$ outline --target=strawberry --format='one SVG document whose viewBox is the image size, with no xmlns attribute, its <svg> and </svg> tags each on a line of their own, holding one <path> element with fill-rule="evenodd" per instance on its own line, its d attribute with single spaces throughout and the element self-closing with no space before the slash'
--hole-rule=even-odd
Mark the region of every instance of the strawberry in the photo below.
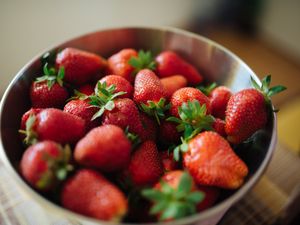
<svg viewBox="0 0 300 225">
<path fill-rule="evenodd" d="M 229 141 L 234 144 L 238 144 L 250 137 L 254 133 L 258 130 L 263 128 L 267 122 L 267 118 L 268 110 L 271 109 L 271 102 L 270 97 L 286 89 L 285 87 L 281 86 L 277 86 L 270 88 L 269 87 L 271 80 L 271 76 L 267 76 L 267 77 L 263 79 L 261 87 L 252 78 L 252 84 L 257 89 L 245 89 L 234 94 L 229 100 L 226 111 L 225 126 L 225 130 L 228 136 Z"/>
<path fill-rule="evenodd" d="M 217 200 L 220 194 L 220 190 L 218 188 L 210 186 L 198 186 L 198 190 L 204 193 L 204 199 L 198 204 L 197 205 L 197 211 L 199 212 L 203 211 L 208 208 L 209 208 L 214 205 L 214 204 Z"/>
<path fill-rule="evenodd" d="M 128 127 L 128 131 L 132 133 L 137 134 L 140 138 L 144 140 L 148 138 L 144 129 L 141 121 L 139 112 L 135 104 L 131 99 L 127 98 L 121 98 L 114 100 L 114 107 L 111 111 L 105 110 L 102 116 L 102 124 L 104 125 L 108 124 L 112 124 L 120 127 L 125 130 L 126 127 Z"/>
<path fill-rule="evenodd" d="M 88 99 L 83 100 L 79 99 L 75 99 L 70 101 L 64 106 L 64 107 L 63 111 L 68 113 L 72 114 L 81 118 L 85 121 L 86 131 L 88 131 L 95 127 L 100 125 L 100 123 L 101 123 L 99 119 L 92 120 L 93 115 L 97 112 L 97 108 L 91 106 Z"/>
<path fill-rule="evenodd" d="M 227 141 L 215 132 L 210 131 L 206 131 L 199 134 L 193 138 L 188 142 L 188 147 L 187 151 L 183 155 L 183 163 L 184 165 L 193 177 L 196 183 L 199 185 L 215 186 L 227 189 L 235 189 L 241 186 L 244 180 L 248 173 L 248 169 L 246 165 L 234 152 Z"/>
<path fill-rule="evenodd" d="M 158 135 L 160 142 L 165 143 L 169 143 L 167 144 L 173 143 L 177 143 L 180 139 L 180 134 L 177 130 L 176 128 L 176 124 L 171 122 L 166 121 L 164 120 L 159 127 L 159 135 Z"/>
<path fill-rule="evenodd" d="M 26 123 L 28 119 L 31 115 L 36 115 L 44 109 L 41 108 L 32 108 L 30 109 L 22 115 L 20 127 L 21 130 L 26 130 Z"/>
<path fill-rule="evenodd" d="M 106 82 L 106 84 L 109 88 L 110 85 L 115 85 L 115 89 L 113 93 L 122 92 L 124 92 L 127 93 L 119 97 L 126 98 L 132 98 L 133 90 L 133 88 L 131 84 L 124 78 L 120 76 L 114 75 L 108 75 L 104 77 L 99 81 L 102 83 Z"/>
<path fill-rule="evenodd" d="M 132 57 L 137 57 L 138 54 L 136 50 L 132 49 L 122 49 L 122 50 L 115 54 L 111 56 L 108 60 L 108 64 L 107 73 L 109 74 L 113 74 L 121 76 L 127 80 L 131 83 L 133 83 L 134 79 L 133 73 L 134 69 L 128 62 Z"/>
<path fill-rule="evenodd" d="M 134 92 L 133 97 L 135 102 L 140 105 L 142 110 L 146 113 L 151 116 L 155 116 L 156 119 L 159 125 L 160 123 L 159 118 L 163 118 L 165 116 L 164 113 L 169 107 L 165 105 L 166 99 L 165 92 L 161 83 L 159 79 L 155 74 L 155 73 L 148 69 L 142 69 L 136 76 L 134 86 Z"/>
<path fill-rule="evenodd" d="M 170 111 L 171 115 L 176 116 L 174 117 L 179 117 L 178 111 L 178 107 L 182 106 L 183 103 L 187 103 L 189 101 L 198 100 L 200 104 L 201 105 L 206 104 L 207 114 L 210 114 L 210 105 L 209 98 L 206 96 L 199 90 L 195 88 L 189 87 L 184 87 L 186 88 L 182 88 L 173 93 L 170 100 L 171 106 Z"/>
<path fill-rule="evenodd" d="M 81 86 L 76 90 L 79 92 L 83 94 L 88 96 L 94 94 L 94 86 L 90 84 L 86 84 Z"/>
<path fill-rule="evenodd" d="M 225 118 L 225 113 L 227 105 L 228 102 L 232 94 L 230 90 L 226 87 L 224 86 L 220 86 L 214 89 L 213 89 L 209 96 L 210 102 L 210 106 L 212 115 L 218 118 L 223 119 Z"/>
<path fill-rule="evenodd" d="M 144 189 L 141 194 L 146 198 L 150 200 L 154 204 L 150 210 L 150 214 L 156 215 L 160 221 L 171 221 L 191 215 L 197 213 L 197 206 L 204 198 L 204 194 L 198 190 L 194 182 L 192 177 L 187 173 L 181 170 L 177 170 L 166 173 L 162 178 L 160 182 L 155 185 L 153 189 Z"/>
<path fill-rule="evenodd" d="M 201 83 L 203 79 L 202 75 L 199 73 L 195 67 L 186 61 L 173 51 L 163 51 L 157 56 L 155 60 L 157 64 L 157 68 L 156 70 L 159 76 L 162 77 L 168 77 L 174 75 L 179 74 L 185 77 L 187 80 L 189 84 L 194 85 Z"/>
<path fill-rule="evenodd" d="M 151 118 L 146 114 L 144 113 L 140 113 L 140 118 L 142 125 L 144 129 L 143 136 L 142 134 L 143 140 L 150 140 L 155 141 L 157 137 L 157 129 L 158 131 L 157 123 Z"/>
<path fill-rule="evenodd" d="M 212 123 L 212 127 L 214 131 L 218 133 L 220 135 L 224 137 L 228 136 L 227 135 L 225 131 L 225 121 L 218 118 L 215 118 L 214 122 Z"/>
<path fill-rule="evenodd" d="M 71 152 L 69 147 L 62 148 L 60 145 L 55 142 L 51 141 L 42 141 L 27 148 L 22 157 L 20 165 L 21 173 L 27 182 L 35 188 L 41 191 L 47 191 L 51 190 L 56 187 L 58 183 L 66 178 L 68 171 L 72 170 L 72 165 L 68 164 L 71 156 Z"/>
<path fill-rule="evenodd" d="M 65 81 L 75 85 L 82 85 L 91 81 L 106 67 L 106 61 L 101 57 L 93 53 L 92 53 L 74 48 L 66 48 L 58 54 L 56 58 L 56 66 L 59 67 L 63 66 L 65 69 Z"/>
<path fill-rule="evenodd" d="M 96 108 L 98 108 L 95 114 L 93 115 L 92 120 L 93 120 L 101 116 L 106 111 L 112 111 L 115 107 L 114 99 L 118 97 L 126 94 L 126 92 L 120 91 L 121 92 L 116 92 L 116 86 L 113 84 L 109 86 L 107 86 L 106 82 L 101 83 L 99 80 L 95 88 L 95 94 L 87 97 L 85 96 L 82 97 L 90 99 L 89 104 Z"/>
<path fill-rule="evenodd" d="M 166 172 L 178 169 L 179 167 L 178 163 L 175 160 L 174 162 L 174 157 L 172 152 L 169 153 L 168 151 L 161 151 L 163 152 L 159 152 L 160 157 L 162 161 L 163 167 Z"/>
<path fill-rule="evenodd" d="M 179 89 L 187 86 L 187 81 L 185 77 L 181 75 L 175 75 L 171 76 L 160 79 L 161 82 L 163 87 L 164 87 L 166 94 L 166 98 L 169 99 L 172 95 L 173 93 Z"/>
<path fill-rule="evenodd" d="M 130 177 L 133 183 L 137 186 L 141 186 L 153 184 L 153 183 L 157 182 L 160 177 L 163 173 L 162 163 L 155 143 L 152 141 L 144 141 L 139 147 L 133 154 L 130 161 L 129 168 L 128 167 Z"/>
<path fill-rule="evenodd" d="M 57 75 L 55 74 L 56 72 L 54 68 L 48 69 L 46 63 L 43 69 L 45 75 L 37 78 L 32 84 L 30 88 L 30 96 L 32 107 L 37 108 L 48 108 L 52 107 L 59 108 L 63 106 L 69 95 L 67 90 L 63 87 L 64 69 L 63 67 L 60 68 Z"/>
<path fill-rule="evenodd" d="M 189 101 L 186 103 L 184 102 L 180 107 L 179 105 L 178 110 L 179 118 L 175 117 L 170 117 L 166 120 L 176 123 L 178 123 L 177 128 L 176 126 L 178 132 L 183 132 L 183 139 L 186 141 L 190 139 L 198 133 L 202 131 L 203 130 L 212 130 L 212 124 L 213 124 L 215 120 L 211 115 L 207 115 L 206 103 L 201 106 L 198 100 L 192 100 L 194 101 Z M 178 159 L 178 154 L 177 150 L 181 149 L 176 148 L 176 150 L 174 153 L 175 159 Z"/>
<path fill-rule="evenodd" d="M 27 144 L 33 144 L 40 140 L 51 140 L 60 143 L 69 143 L 71 144 L 77 142 L 85 133 L 85 121 L 79 117 L 65 112 L 61 110 L 52 108 L 47 108 L 49 109 L 44 109 L 35 115 L 32 113 L 26 121 L 26 131 L 19 131 L 27 136 L 24 141 Z"/>
<path fill-rule="evenodd" d="M 111 172 L 120 170 L 125 169 L 128 165 L 130 159 L 131 145 L 124 132 L 120 127 L 113 125 L 104 125 L 93 129 L 82 138 L 76 145 L 74 152 L 74 158 L 79 164 L 84 166 L 93 167 L 105 172 Z"/>
<path fill-rule="evenodd" d="M 63 186 L 61 194 L 61 202 L 62 206 L 70 210 L 83 215 L 93 217 L 101 220 L 110 221 L 120 221 L 127 211 L 127 202 L 126 198 L 119 188 L 106 179 L 106 178 L 99 173 L 93 170 L 89 169 L 79 169 L 74 176 L 67 180 L 67 181 Z"/>
</svg>

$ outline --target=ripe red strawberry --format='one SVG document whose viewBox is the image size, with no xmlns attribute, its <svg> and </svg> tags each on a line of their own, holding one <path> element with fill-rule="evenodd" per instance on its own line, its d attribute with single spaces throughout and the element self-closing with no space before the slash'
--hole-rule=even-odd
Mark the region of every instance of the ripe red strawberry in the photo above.
<svg viewBox="0 0 300 225">
<path fill-rule="evenodd" d="M 134 69 L 128 62 L 132 57 L 137 57 L 138 55 L 137 51 L 133 49 L 122 49 L 121 51 L 111 56 L 108 60 L 108 69 L 107 73 L 109 74 L 113 74 L 121 76 L 127 80 L 131 83 L 133 83 L 134 79 L 133 73 Z"/>
<path fill-rule="evenodd" d="M 90 84 L 86 84 L 81 86 L 76 90 L 81 93 L 88 96 L 94 94 L 94 86 Z"/>
<path fill-rule="evenodd" d="M 160 77 L 166 77 L 171 76 L 177 74 L 184 76 L 187 80 L 189 84 L 194 85 L 199 84 L 203 79 L 202 75 L 199 73 L 195 67 L 186 61 L 173 51 L 164 51 L 159 54 L 156 58 L 157 66 L 157 72 Z"/>
<path fill-rule="evenodd" d="M 263 128 L 267 122 L 267 114 L 272 110 L 271 101 L 270 97 L 276 94 L 285 90 L 286 88 L 280 85 L 269 88 L 271 80 L 271 76 L 269 75 L 262 80 L 262 86 L 255 82 L 251 77 L 252 84 L 256 89 L 247 89 L 240 91 L 232 96 L 229 100 L 226 111 L 225 126 L 225 130 L 228 136 L 227 138 L 230 142 L 234 144 L 238 144 L 250 137 L 254 133 L 258 130 Z"/>
<path fill-rule="evenodd" d="M 73 48 L 66 48 L 58 54 L 56 58 L 56 66 L 59 67 L 63 66 L 65 69 L 65 81 L 75 85 L 82 85 L 91 81 L 106 67 L 106 61 L 100 56 L 93 53 Z"/>
<path fill-rule="evenodd" d="M 78 141 L 85 133 L 85 121 L 79 117 L 65 112 L 61 110 L 52 108 L 47 108 L 49 109 L 44 109 L 35 115 L 33 114 L 27 119 L 26 124 L 26 131 L 23 131 L 27 136 L 24 141 L 28 144 L 32 144 L 37 142 L 37 140 L 51 140 L 60 143 L 74 143 Z"/>
<path fill-rule="evenodd" d="M 166 94 L 166 98 L 169 99 L 172 95 L 173 93 L 179 89 L 187 86 L 187 80 L 184 76 L 180 75 L 175 75 L 171 76 L 160 79 L 161 82 L 163 87 L 164 87 Z"/>
<path fill-rule="evenodd" d="M 120 221 L 127 211 L 127 202 L 126 198 L 119 188 L 106 179 L 106 178 L 99 173 L 93 170 L 87 169 L 79 169 L 74 176 L 67 180 L 63 187 L 61 194 L 61 200 L 62 206 L 77 213 L 87 216 L 93 217 L 101 220 L 110 221 Z"/>
<path fill-rule="evenodd" d="M 178 107 L 182 106 L 183 103 L 187 103 L 188 101 L 192 102 L 193 100 L 197 100 L 200 104 L 201 105 L 205 104 L 206 106 L 207 114 L 210 114 L 210 105 L 209 98 L 206 96 L 199 90 L 195 88 L 189 87 L 184 87 L 186 88 L 182 88 L 173 93 L 170 100 L 171 106 L 170 111 L 171 115 L 176 116 L 174 117 L 179 117 L 178 111 Z"/>
<path fill-rule="evenodd" d="M 204 193 L 204 198 L 197 206 L 197 211 L 199 212 L 204 211 L 204 210 L 209 208 L 214 205 L 214 204 L 217 200 L 219 196 L 220 192 L 220 191 L 218 188 L 210 186 L 198 186 L 198 190 Z"/>
<path fill-rule="evenodd" d="M 159 124 L 159 117 L 164 117 L 164 112 L 169 108 L 165 105 L 166 97 L 164 89 L 159 79 L 155 74 L 155 73 L 148 69 L 142 69 L 136 76 L 134 86 L 134 92 L 133 97 L 135 102 L 140 105 L 143 111 L 149 115 L 154 116 L 157 120 Z"/>
<path fill-rule="evenodd" d="M 63 87 L 64 69 L 63 67 L 60 68 L 58 73 L 56 76 L 56 72 L 53 68 L 48 70 L 46 63 L 44 69 L 44 75 L 36 79 L 32 84 L 30 88 L 30 96 L 32 107 L 37 108 L 48 108 L 52 107 L 57 108 L 61 108 L 65 103 L 69 96 L 68 91 Z"/>
<path fill-rule="evenodd" d="M 198 190 L 194 182 L 192 177 L 187 173 L 181 170 L 177 170 L 166 173 L 162 178 L 160 182 L 155 185 L 153 189 L 146 189 L 142 191 L 142 195 L 146 198 L 150 200 L 153 204 L 152 208 L 150 209 L 150 213 L 156 215 L 160 221 L 171 221 L 197 213 L 197 206 L 204 198 L 204 194 Z"/>
<path fill-rule="evenodd" d="M 157 131 L 158 129 L 157 124 L 154 120 L 144 113 L 140 113 L 140 118 L 143 128 L 144 131 L 142 137 L 144 141 L 147 140 L 149 140 L 156 141 L 157 135 Z"/>
<path fill-rule="evenodd" d="M 130 159 L 131 145 L 124 132 L 120 127 L 113 125 L 104 125 L 93 129 L 83 138 L 77 143 L 74 152 L 74 158 L 79 164 L 84 166 L 93 167 L 105 172 L 109 172 L 118 171 L 126 168 L 128 165 Z"/>
<path fill-rule="evenodd" d="M 20 165 L 21 172 L 26 181 L 30 183 L 30 185 L 37 189 L 41 191 L 47 191 L 51 190 L 56 187 L 58 183 L 66 178 L 68 171 L 72 170 L 72 166 L 68 164 L 71 156 L 70 148 L 66 147 L 63 149 L 60 145 L 55 142 L 51 141 L 42 141 L 27 148 L 22 157 Z"/>
<path fill-rule="evenodd" d="M 30 116 L 31 115 L 37 115 L 40 111 L 44 110 L 41 108 L 33 108 L 29 109 L 27 112 L 26 111 L 23 115 L 21 119 L 20 129 L 22 130 L 26 130 L 26 123 L 28 119 Z"/>
<path fill-rule="evenodd" d="M 160 157 L 162 161 L 163 167 L 166 172 L 175 170 L 179 168 L 178 162 L 174 161 L 174 157 L 172 152 L 169 153 L 168 151 L 161 151 L 163 152 L 159 152 Z"/>
<path fill-rule="evenodd" d="M 133 154 L 130 161 L 129 167 L 129 171 L 130 177 L 132 181 L 136 186 L 140 186 L 149 185 L 154 183 L 157 182 L 160 177 L 163 173 L 162 163 L 155 143 L 152 141 L 144 141 L 139 147 Z"/>
<path fill-rule="evenodd" d="M 109 75 L 104 77 L 99 81 L 102 83 L 106 82 L 106 86 L 108 87 L 112 85 L 115 85 L 115 89 L 113 93 L 121 92 L 125 92 L 127 93 L 119 97 L 126 98 L 132 98 L 133 90 L 133 86 L 124 78 L 120 76 L 114 75 Z"/>
<path fill-rule="evenodd" d="M 94 120 L 92 120 L 93 115 L 97 112 L 98 109 L 95 107 L 91 107 L 91 106 L 88 99 L 84 100 L 79 99 L 75 99 L 68 102 L 64 107 L 64 112 L 66 112 L 72 114 L 81 118 L 85 121 L 86 131 L 88 131 L 95 127 L 100 125 L 101 123 L 100 119 L 99 118 Z"/>
<path fill-rule="evenodd" d="M 225 113 L 227 105 L 228 102 L 232 94 L 231 91 L 227 87 L 223 86 L 216 87 L 218 88 L 213 89 L 209 96 L 210 100 L 210 106 L 212 115 L 218 118 L 223 119 L 225 118 Z"/>
<path fill-rule="evenodd" d="M 131 99 L 127 98 L 120 98 L 115 100 L 114 101 L 114 107 L 111 111 L 105 110 L 102 116 L 102 124 L 112 124 L 120 127 L 125 130 L 128 126 L 128 131 L 132 133 L 136 134 L 143 140 L 147 139 L 146 132 L 145 132 L 141 121 L 139 112 L 135 104 Z"/>
<path fill-rule="evenodd" d="M 177 130 L 176 128 L 176 124 L 171 122 L 166 121 L 162 121 L 161 125 L 159 127 L 159 135 L 158 135 L 160 142 L 165 143 L 169 143 L 167 144 L 173 143 L 173 144 L 178 142 L 180 139 L 180 134 Z"/>
<path fill-rule="evenodd" d="M 225 131 L 225 121 L 218 118 L 215 118 L 215 120 L 212 124 L 212 126 L 213 130 L 219 134 L 220 135 L 224 137 L 228 136 L 227 135 Z"/>
<path fill-rule="evenodd" d="M 188 170 L 193 177 L 196 183 L 199 185 L 215 186 L 227 189 L 235 189 L 241 186 L 244 180 L 248 173 L 248 169 L 246 165 L 234 152 L 227 141 L 215 132 L 210 131 L 206 131 L 199 134 L 190 140 L 188 144 L 188 149 L 183 155 L 183 161 L 184 165 Z"/>
</svg>

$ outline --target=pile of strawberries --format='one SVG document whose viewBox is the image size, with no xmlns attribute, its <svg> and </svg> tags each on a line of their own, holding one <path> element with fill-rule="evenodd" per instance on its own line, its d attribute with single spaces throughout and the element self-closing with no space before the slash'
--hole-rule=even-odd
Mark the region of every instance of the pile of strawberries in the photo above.
<svg viewBox="0 0 300 225">
<path fill-rule="evenodd" d="M 282 86 L 269 88 L 270 76 L 266 77 L 260 86 L 253 81 L 255 88 L 243 90 L 234 94 L 226 87 L 214 84 L 204 87 L 198 85 L 203 81 L 203 77 L 194 66 L 172 51 L 163 51 L 153 59 L 150 52 L 138 51 L 131 49 L 124 49 L 106 59 L 92 53 L 73 48 L 67 48 L 56 54 L 47 54 L 43 59 L 43 75 L 33 81 L 29 91 L 32 107 L 22 116 L 20 132 L 26 148 L 20 163 L 20 171 L 25 180 L 34 188 L 46 196 L 56 196 L 62 206 L 75 212 L 102 220 L 136 222 L 169 221 L 191 215 L 210 207 L 217 201 L 220 189 L 237 189 L 242 185 L 248 174 L 247 165 L 237 156 L 232 147 L 246 140 L 258 130 L 265 127 L 271 111 L 270 96 L 283 90 Z"/>
</svg>

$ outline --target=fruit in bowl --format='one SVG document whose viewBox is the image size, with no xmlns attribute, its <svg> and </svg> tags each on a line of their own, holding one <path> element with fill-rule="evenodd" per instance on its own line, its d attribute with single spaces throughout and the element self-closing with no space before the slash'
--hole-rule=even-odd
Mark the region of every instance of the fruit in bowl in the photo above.
<svg viewBox="0 0 300 225">
<path fill-rule="evenodd" d="M 74 212 L 101 220 L 132 222 L 185 221 L 181 218 L 193 218 L 203 213 L 215 204 L 220 206 L 230 195 L 237 196 L 259 167 L 251 165 L 253 155 L 246 157 L 252 149 L 248 145 L 260 130 L 267 130 L 268 123 L 272 123 L 273 115 L 269 97 L 285 88 L 278 86 L 269 89 L 270 80 L 269 76 L 264 79 L 261 85 L 252 79 L 255 88 L 248 88 L 238 91 L 230 90 L 231 86 L 226 87 L 211 85 L 206 89 L 202 84 L 211 82 L 210 72 L 203 67 L 199 68 L 178 51 L 166 48 L 154 53 L 144 46 L 121 47 L 107 54 L 100 51 L 91 51 L 66 43 L 58 53 L 48 52 L 36 69 L 41 73 L 41 77 L 28 70 L 27 88 L 22 92 L 29 97 L 19 112 L 20 132 L 24 142 L 23 152 L 15 161 L 20 165 L 20 173 L 30 185 L 48 199 Z"/>
</svg>

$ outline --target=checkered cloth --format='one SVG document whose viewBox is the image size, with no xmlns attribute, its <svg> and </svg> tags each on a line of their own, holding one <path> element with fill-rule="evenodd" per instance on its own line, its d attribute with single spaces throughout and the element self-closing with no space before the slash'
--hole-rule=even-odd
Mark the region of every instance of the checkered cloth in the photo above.
<svg viewBox="0 0 300 225">
<path fill-rule="evenodd" d="M 300 160 L 282 147 L 278 147 L 276 153 L 268 170 L 255 187 L 240 201 L 231 208 L 220 221 L 219 225 L 257 225 L 270 224 L 274 223 L 284 210 L 288 203 L 292 202 L 289 196 L 296 184 L 300 182 Z M 0 225 L 66 225 L 70 224 L 75 225 L 76 223 L 63 218 L 57 218 L 49 214 L 45 211 L 25 193 L 19 187 L 11 178 L 1 162 L 0 163 Z"/>
</svg>

